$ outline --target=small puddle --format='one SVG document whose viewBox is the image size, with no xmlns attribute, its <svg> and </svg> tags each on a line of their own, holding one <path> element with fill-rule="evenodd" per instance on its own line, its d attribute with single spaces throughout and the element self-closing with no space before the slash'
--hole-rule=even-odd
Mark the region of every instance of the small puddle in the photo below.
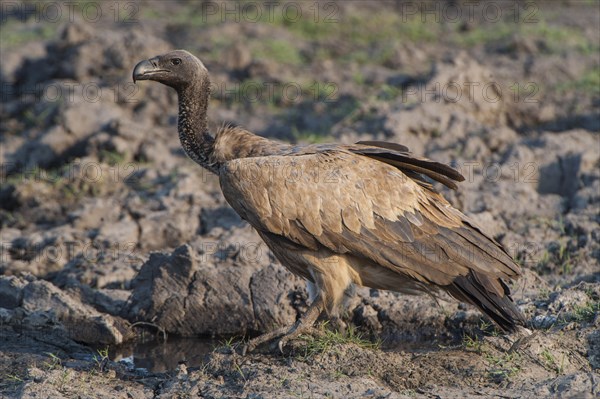
<svg viewBox="0 0 600 399">
<path fill-rule="evenodd" d="M 150 372 L 164 372 L 176 369 L 179 363 L 183 361 L 187 367 L 197 367 L 201 366 L 205 355 L 213 351 L 215 347 L 219 345 L 220 340 L 207 338 L 184 338 L 171 336 L 164 342 L 156 340 L 141 342 L 135 342 L 117 347 L 109 348 L 109 358 L 116 362 L 120 361 L 133 368 L 140 369 L 144 369 Z"/>
<path fill-rule="evenodd" d="M 109 348 L 109 357 L 111 361 L 121 362 L 130 369 L 142 369 L 152 373 L 160 373 L 175 370 L 180 362 L 185 362 L 187 367 L 201 367 L 204 363 L 204 357 L 224 342 L 225 338 L 186 338 L 169 336 L 165 343 L 158 339 L 134 342 L 115 347 Z M 396 342 L 381 346 L 380 350 L 387 352 L 407 352 L 415 354 L 422 354 L 430 352 L 436 352 L 459 347 L 461 342 L 449 339 L 441 342 Z"/>
</svg>

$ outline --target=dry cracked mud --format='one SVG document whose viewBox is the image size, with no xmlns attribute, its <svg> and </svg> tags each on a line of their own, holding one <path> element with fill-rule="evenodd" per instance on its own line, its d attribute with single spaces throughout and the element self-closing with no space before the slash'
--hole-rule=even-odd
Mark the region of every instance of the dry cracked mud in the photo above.
<svg viewBox="0 0 600 399">
<path fill-rule="evenodd" d="M 127 2 L 75 4 L 71 20 L 64 3 L 55 2 L 63 17 L 54 19 L 50 3 L 13 2 L 0 23 L 1 143 L 0 236 L 0 396 L 8 398 L 379 398 L 598 397 L 600 390 L 600 59 L 600 11 L 593 2 L 487 2 L 475 6 L 458 2 L 291 2 L 274 5 L 270 16 L 263 2 Z M 281 266 L 254 232 L 223 200 L 217 180 L 184 156 L 176 134 L 176 95 L 163 86 L 130 82 L 135 62 L 175 48 L 187 48 L 204 60 L 214 81 L 209 115 L 213 127 L 232 121 L 264 136 L 295 142 L 385 140 L 405 144 L 415 153 L 456 166 L 467 178 L 455 192 L 440 188 L 449 200 L 485 227 L 523 267 L 523 277 L 511 288 L 534 333 L 527 341 L 502 335 L 474 309 L 446 298 L 438 300 L 359 288 L 344 312 L 279 352 L 268 347 L 243 357 L 238 352 L 242 339 L 294 322 L 308 305 L 305 283 Z M 89 10 L 98 8 L 103 17 L 92 18 Z M 451 17 L 452 6 L 461 11 L 460 18 Z"/>
</svg>

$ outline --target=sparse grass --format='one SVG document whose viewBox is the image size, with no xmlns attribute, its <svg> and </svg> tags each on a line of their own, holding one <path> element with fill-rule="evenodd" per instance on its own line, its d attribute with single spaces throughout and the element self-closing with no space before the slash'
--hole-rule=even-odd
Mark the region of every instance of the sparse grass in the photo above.
<svg viewBox="0 0 600 399">
<path fill-rule="evenodd" d="M 218 23 L 220 19 L 219 13 L 211 13 L 203 12 L 201 2 L 189 2 L 180 7 L 175 7 L 175 12 L 169 15 L 169 21 L 175 25 L 184 25 L 187 27 L 201 27 L 213 25 Z M 164 18 L 164 14 L 150 9 L 150 7 L 144 7 L 145 16 L 150 19 Z"/>
<path fill-rule="evenodd" d="M 557 256 L 557 260 L 560 266 L 561 273 L 564 275 L 571 274 L 573 267 L 571 260 L 571 256 L 568 250 L 566 243 L 562 242 L 560 245 Z"/>
<path fill-rule="evenodd" d="M 105 149 L 101 150 L 99 154 L 99 158 L 101 161 L 113 166 L 121 164 L 125 161 L 126 157 L 125 154 L 120 153 L 117 151 L 112 150 L 114 151 L 104 150 Z"/>
<path fill-rule="evenodd" d="M 560 362 L 557 360 L 550 350 L 546 348 L 540 353 L 540 357 L 544 366 L 554 371 L 558 374 L 562 374 L 564 370 L 564 363 L 565 357 L 563 353 L 562 357 Z"/>
<path fill-rule="evenodd" d="M 393 100 L 401 96 L 402 94 L 402 89 L 398 87 L 386 84 L 384 84 L 379 88 L 379 92 L 377 96 L 379 100 L 388 101 Z"/>
<path fill-rule="evenodd" d="M 600 310 L 600 301 L 596 300 L 597 301 L 591 301 L 583 305 L 576 305 L 570 315 L 570 319 L 576 322 L 590 322 L 594 320 Z"/>
<path fill-rule="evenodd" d="M 2 48 L 8 49 L 23 45 L 30 42 L 47 40 L 55 36 L 57 29 L 61 24 L 55 23 L 43 23 L 32 25 L 15 20 L 8 20 L 2 27 L 2 39 L 0 42 Z"/>
<path fill-rule="evenodd" d="M 243 371 L 237 362 L 235 364 L 234 362 L 234 367 L 237 372 L 240 376 L 244 382 L 244 384 L 247 383 L 247 379 Z"/>
<path fill-rule="evenodd" d="M 236 343 L 235 337 L 231 337 L 229 338 L 228 338 L 219 342 L 219 346 L 222 347 L 224 347 L 228 349 L 233 349 Z"/>
<path fill-rule="evenodd" d="M 301 40 L 306 40 L 326 46 L 318 46 L 318 53 L 313 56 L 320 59 L 336 57 L 346 61 L 384 63 L 395 55 L 393 46 L 389 45 L 390 41 L 394 43 L 407 42 L 428 42 L 438 39 L 440 32 L 439 24 L 432 21 L 422 22 L 420 17 L 403 15 L 385 10 L 378 10 L 370 13 L 369 18 L 365 18 L 363 14 L 355 11 L 343 12 L 335 3 L 326 3 L 316 6 L 307 4 L 299 18 L 286 17 L 279 6 L 275 12 L 270 13 L 263 9 L 257 21 L 246 21 L 245 17 L 254 17 L 243 12 L 244 2 L 238 3 L 236 12 L 232 7 L 232 13 L 226 15 L 222 13 L 222 5 L 217 5 L 215 9 L 203 10 L 204 5 L 192 2 L 169 14 L 169 19 L 173 25 L 180 25 L 186 27 L 207 27 L 223 23 L 233 23 L 238 16 L 243 23 L 254 23 L 277 26 L 290 32 Z M 290 65 L 301 65 L 304 60 L 293 40 L 268 39 L 256 42 L 253 49 L 253 54 L 257 59 L 264 58 Z M 154 19 L 163 18 L 163 14 L 150 10 L 143 10 L 144 19 Z M 348 47 L 330 46 L 341 41 L 347 43 Z M 220 47 L 211 41 L 211 48 Z"/>
<path fill-rule="evenodd" d="M 13 369 L 12 368 L 12 372 L 5 373 L 7 371 L 5 368 L 4 373 L 0 374 L 5 378 L 0 378 L 0 397 L 4 398 L 3 394 L 7 394 L 12 393 L 19 390 L 19 387 L 25 383 L 32 380 L 29 376 L 26 370 L 21 371 Z"/>
<path fill-rule="evenodd" d="M 462 343 L 465 348 L 474 351 L 478 353 L 482 352 L 483 345 L 483 341 L 482 341 L 476 336 L 472 337 L 468 335 L 464 335 Z"/>
<path fill-rule="evenodd" d="M 94 354 L 93 358 L 99 371 L 102 372 L 104 371 L 107 363 L 108 363 L 109 359 L 109 349 L 110 348 L 106 347 L 101 349 L 97 349 L 96 354 Z"/>
<path fill-rule="evenodd" d="M 278 382 L 280 388 L 285 389 L 289 388 L 291 381 L 287 378 L 280 378 Z"/>
<path fill-rule="evenodd" d="M 74 203 L 79 201 L 86 196 L 96 197 L 101 194 L 104 183 L 102 180 L 91 182 L 83 179 L 80 181 L 75 181 L 66 178 L 60 180 L 56 185 L 60 193 L 60 196 L 68 202 Z"/>
<path fill-rule="evenodd" d="M 509 38 L 515 32 L 514 23 L 512 27 L 506 23 L 497 23 L 490 26 L 480 26 L 468 32 L 458 34 L 454 37 L 454 41 L 461 46 L 470 47 L 480 44 L 484 44 Z"/>
<path fill-rule="evenodd" d="M 294 65 L 299 65 L 303 63 L 303 59 L 298 50 L 297 46 L 288 41 L 279 39 L 271 39 L 257 42 L 252 55 L 259 59 L 269 59 L 281 64 Z"/>
<path fill-rule="evenodd" d="M 415 17 L 411 18 L 401 16 L 397 13 L 392 13 L 383 10 L 370 13 L 369 18 L 365 18 L 361 13 L 350 12 L 338 13 L 335 17 L 327 18 L 324 14 L 316 23 L 313 17 L 307 15 L 294 21 L 280 17 L 274 19 L 274 23 L 287 28 L 303 39 L 316 40 L 333 40 L 343 38 L 356 45 L 368 45 L 381 40 L 399 37 L 405 40 L 433 40 L 436 36 L 427 25 Z"/>
<path fill-rule="evenodd" d="M 22 119 L 26 127 L 31 128 L 42 128 L 49 124 L 56 122 L 51 120 L 51 116 L 54 115 L 60 106 L 63 100 L 62 99 L 52 102 L 47 103 L 47 105 L 36 114 L 36 110 L 32 109 L 27 109 L 23 112 Z"/>
<path fill-rule="evenodd" d="M 46 355 L 48 355 L 49 359 L 48 361 L 44 362 L 44 366 L 45 366 L 47 370 L 53 370 L 61 366 L 62 366 L 62 362 L 60 358 L 56 355 L 55 354 L 50 352 L 46 352 Z"/>
<path fill-rule="evenodd" d="M 491 368 L 488 372 L 488 377 L 495 382 L 501 382 L 518 374 L 521 370 L 522 356 L 516 351 L 514 352 L 508 352 L 497 355 L 490 352 L 485 352 L 485 358 Z"/>
<path fill-rule="evenodd" d="M 463 347 L 480 355 L 482 355 L 489 367 L 487 374 L 489 379 L 496 382 L 501 382 L 516 375 L 521 369 L 522 359 L 520 354 L 516 352 L 499 352 L 477 336 L 473 337 L 464 334 L 463 339 Z M 482 324 L 483 328 L 487 328 L 488 323 L 484 322 Z"/>
<path fill-rule="evenodd" d="M 540 258 L 537 263 L 537 267 L 540 269 L 542 269 L 546 267 L 550 262 L 550 253 L 548 250 L 544 250 L 540 257 Z"/>
<path fill-rule="evenodd" d="M 496 337 L 502 334 L 501 330 L 494 324 L 485 320 L 481 319 L 483 320 L 480 320 L 479 329 L 486 334 Z"/>
<path fill-rule="evenodd" d="M 509 368 L 492 369 L 488 371 L 488 378 L 491 380 L 499 383 L 516 375 L 520 370 L 520 368 L 512 367 Z"/>
<path fill-rule="evenodd" d="M 318 326 L 318 335 L 301 335 L 300 339 L 306 343 L 301 350 L 299 358 L 303 360 L 311 359 L 320 354 L 336 350 L 336 346 L 352 344 L 367 349 L 378 349 L 381 345 L 380 341 L 372 342 L 363 338 L 362 334 L 357 331 L 353 326 L 350 326 L 345 333 L 330 330 L 327 326 L 327 322 Z"/>
<path fill-rule="evenodd" d="M 563 239 L 559 242 L 550 244 L 548 248 L 544 249 L 539 258 L 536 264 L 536 268 L 540 273 L 545 274 L 550 272 L 554 273 L 558 273 L 562 275 L 569 275 L 573 273 L 573 269 L 580 255 L 572 257 L 569 247 L 569 242 Z"/>
<path fill-rule="evenodd" d="M 356 71 L 353 75 L 352 78 L 355 84 L 360 85 L 362 86 L 365 82 L 365 78 L 363 73 L 359 70 L 360 71 Z"/>
<path fill-rule="evenodd" d="M 345 374 L 342 372 L 338 370 L 334 370 L 330 375 L 330 377 L 332 380 L 336 380 L 342 378 Z"/>
<path fill-rule="evenodd" d="M 568 312 L 557 318 L 555 325 L 565 325 L 573 322 L 578 323 L 589 323 L 593 321 L 597 316 L 600 311 L 600 300 L 593 300 L 593 299 L 582 305 L 573 305 L 572 311 Z"/>
<path fill-rule="evenodd" d="M 20 384 L 24 382 L 26 380 L 14 374 L 8 374 L 7 377 L 7 381 L 13 384 Z"/>
<path fill-rule="evenodd" d="M 213 349 L 213 351 L 225 350 L 233 353 L 238 348 L 245 343 L 242 340 L 235 336 L 233 336 L 228 338 L 219 341 L 219 342 Z"/>
<path fill-rule="evenodd" d="M 112 183 L 120 183 L 132 173 L 124 167 L 120 168 L 111 167 L 98 163 L 76 163 L 67 163 L 57 168 L 45 169 L 35 166 L 23 172 L 12 174 L 2 180 L 2 185 L 12 185 L 22 187 L 27 197 L 33 196 L 34 191 L 40 193 L 37 197 L 39 201 L 42 192 L 47 197 L 59 197 L 61 206 L 67 206 L 77 202 L 86 196 L 98 196 L 116 191 L 121 184 L 108 184 Z M 112 160 L 105 159 L 109 162 L 115 162 L 120 160 L 116 154 L 111 154 Z"/>
<path fill-rule="evenodd" d="M 580 30 L 571 27 L 563 26 L 555 26 L 550 24 L 541 18 L 537 23 L 518 23 L 502 21 L 479 26 L 472 30 L 464 33 L 456 32 L 453 36 L 453 41 L 459 45 L 466 47 L 471 47 L 476 45 L 507 41 L 514 37 L 529 38 L 535 40 L 542 41 L 545 46 L 540 50 L 552 53 L 559 53 L 572 48 L 584 54 L 590 54 L 598 50 L 598 45 L 591 42 L 586 38 Z"/>
<path fill-rule="evenodd" d="M 285 28 L 300 39 L 323 44 L 318 50 L 314 57 L 320 59 L 336 58 L 344 62 L 352 61 L 359 63 L 384 63 L 394 56 L 394 45 L 403 42 L 426 42 L 436 40 L 439 36 L 440 28 L 438 23 L 422 22 L 418 16 L 403 15 L 385 10 L 372 11 L 367 19 L 362 13 L 352 11 L 328 10 L 323 9 L 317 20 L 309 13 L 304 13 L 303 17 L 292 21 L 277 14 L 271 23 Z M 344 42 L 344 47 L 331 44 Z M 332 3 L 326 3 L 333 7 L 338 7 Z M 326 18 L 328 14 L 332 15 L 331 19 Z"/>
<path fill-rule="evenodd" d="M 63 393 L 67 393 L 65 391 L 69 388 L 71 384 L 70 383 L 72 375 L 71 371 L 65 367 L 64 366 L 58 378 L 58 380 L 55 384 L 58 390 Z"/>
<path fill-rule="evenodd" d="M 560 93 L 565 93 L 571 91 L 575 91 L 579 92 L 588 93 L 592 95 L 600 96 L 600 67 L 595 67 L 582 74 L 578 79 L 571 81 L 563 82 L 555 86 L 555 90 Z"/>
<path fill-rule="evenodd" d="M 555 219 L 545 217 L 535 216 L 531 218 L 531 222 L 540 224 L 545 227 L 558 231 L 562 235 L 566 235 L 566 229 L 564 221 L 562 215 L 560 215 Z"/>
<path fill-rule="evenodd" d="M 544 287 L 542 287 L 539 291 L 537 297 L 538 299 L 543 300 L 548 300 L 550 297 L 551 292 L 548 288 Z"/>
</svg>

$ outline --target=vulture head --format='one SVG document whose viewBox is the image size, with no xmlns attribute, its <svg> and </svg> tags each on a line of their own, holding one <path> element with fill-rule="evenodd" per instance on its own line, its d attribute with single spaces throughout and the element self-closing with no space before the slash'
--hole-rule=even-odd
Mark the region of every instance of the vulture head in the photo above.
<svg viewBox="0 0 600 399">
<path fill-rule="evenodd" d="M 197 82 L 202 82 L 208 78 L 208 71 L 200 60 L 190 53 L 184 50 L 177 50 L 161 55 L 139 62 L 135 67 L 133 73 L 133 81 L 142 80 L 151 80 L 156 81 L 171 87 L 179 91 Z"/>
</svg>

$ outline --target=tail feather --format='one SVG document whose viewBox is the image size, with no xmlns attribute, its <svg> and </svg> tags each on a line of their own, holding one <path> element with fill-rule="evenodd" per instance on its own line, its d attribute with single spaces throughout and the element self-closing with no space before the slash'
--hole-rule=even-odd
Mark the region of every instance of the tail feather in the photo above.
<svg viewBox="0 0 600 399">
<path fill-rule="evenodd" d="M 485 287 L 491 282 L 489 277 L 471 271 L 468 275 L 455 278 L 451 285 L 446 287 L 447 291 L 453 296 L 460 300 L 477 306 L 483 313 L 489 317 L 505 331 L 510 332 L 514 332 L 518 330 L 518 326 L 525 326 L 525 319 L 523 315 L 517 307 L 510 296 L 510 291 L 507 285 L 498 278 L 494 285 L 500 283 L 504 291 L 500 296 L 496 289 L 489 287 Z"/>
</svg>

